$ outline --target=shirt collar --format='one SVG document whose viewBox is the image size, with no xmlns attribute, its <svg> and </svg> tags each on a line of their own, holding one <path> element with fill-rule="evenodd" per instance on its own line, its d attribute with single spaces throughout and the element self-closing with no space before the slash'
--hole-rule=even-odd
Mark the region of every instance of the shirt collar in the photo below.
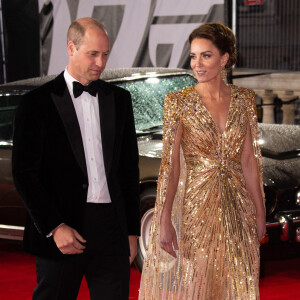
<svg viewBox="0 0 300 300">
<path fill-rule="evenodd" d="M 75 81 L 79 82 L 79 81 L 72 77 L 68 71 L 66 66 L 64 73 L 64 77 L 68 88 L 71 95 L 72 99 L 74 98 L 73 93 L 73 81 Z"/>
</svg>

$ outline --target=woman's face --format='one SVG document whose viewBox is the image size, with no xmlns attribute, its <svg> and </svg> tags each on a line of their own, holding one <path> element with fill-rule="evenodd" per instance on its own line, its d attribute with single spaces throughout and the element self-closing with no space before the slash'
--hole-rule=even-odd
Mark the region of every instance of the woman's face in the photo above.
<svg viewBox="0 0 300 300">
<path fill-rule="evenodd" d="M 196 38 L 191 42 L 190 51 L 190 55 L 191 59 L 190 64 L 193 71 L 199 83 L 202 83 L 210 81 L 216 78 L 222 78 L 220 73 L 222 69 L 226 64 L 229 56 L 228 53 L 221 55 L 219 50 L 210 40 L 202 38 Z"/>
</svg>

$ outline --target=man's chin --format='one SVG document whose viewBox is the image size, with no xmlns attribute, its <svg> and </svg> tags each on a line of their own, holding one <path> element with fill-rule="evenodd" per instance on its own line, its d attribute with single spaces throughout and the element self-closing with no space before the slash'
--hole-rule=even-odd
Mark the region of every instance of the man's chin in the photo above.
<svg viewBox="0 0 300 300">
<path fill-rule="evenodd" d="M 102 72 L 92 72 L 94 73 L 90 74 L 90 79 L 93 81 L 99 79 L 100 75 L 101 77 Z"/>
</svg>

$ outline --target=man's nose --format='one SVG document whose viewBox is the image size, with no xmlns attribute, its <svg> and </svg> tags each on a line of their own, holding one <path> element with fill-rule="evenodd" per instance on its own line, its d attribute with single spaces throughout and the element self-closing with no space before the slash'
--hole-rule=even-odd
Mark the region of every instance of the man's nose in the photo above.
<svg viewBox="0 0 300 300">
<path fill-rule="evenodd" d="M 100 67 L 102 67 L 103 63 L 103 60 L 101 55 L 99 55 L 96 59 L 96 65 Z"/>
</svg>

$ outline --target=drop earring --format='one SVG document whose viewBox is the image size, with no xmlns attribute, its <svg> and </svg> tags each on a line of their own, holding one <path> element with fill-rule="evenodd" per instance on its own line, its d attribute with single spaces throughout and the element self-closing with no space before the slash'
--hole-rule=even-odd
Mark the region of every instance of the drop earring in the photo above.
<svg viewBox="0 0 300 300">
<path fill-rule="evenodd" d="M 224 82 L 227 83 L 227 72 L 226 68 L 222 66 L 221 70 L 220 74 L 221 72 L 221 77 Z"/>
</svg>

